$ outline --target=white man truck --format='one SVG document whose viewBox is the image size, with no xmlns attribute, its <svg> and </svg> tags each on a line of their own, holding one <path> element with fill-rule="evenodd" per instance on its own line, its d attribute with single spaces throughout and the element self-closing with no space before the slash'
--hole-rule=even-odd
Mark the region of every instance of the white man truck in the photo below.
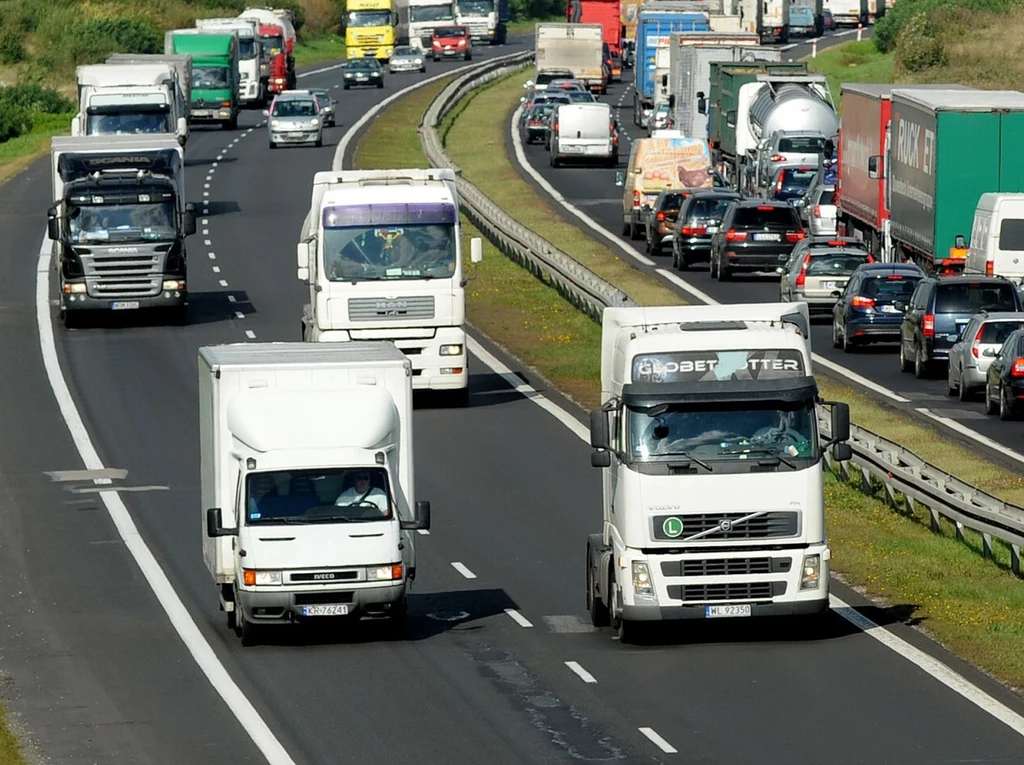
<svg viewBox="0 0 1024 765">
<path fill-rule="evenodd" d="M 327 617 L 390 618 L 398 628 L 404 624 L 407 590 L 416 573 L 415 532 L 430 528 L 430 502 L 414 500 L 412 373 L 408 359 L 389 343 L 357 343 L 318 347 L 302 343 L 247 343 L 199 348 L 199 397 L 201 490 L 204 521 L 203 557 L 220 594 L 221 609 L 246 646 L 256 641 L 263 626 L 322 620 Z"/>
<path fill-rule="evenodd" d="M 510 18 L 509 0 L 456 0 L 456 17 L 457 23 L 468 27 L 471 38 L 474 42 L 487 42 L 491 44 L 505 44 L 507 37 L 507 25 Z"/>
<path fill-rule="evenodd" d="M 263 62 L 258 22 L 252 19 L 236 18 L 210 18 L 195 20 L 196 29 L 213 33 L 235 32 L 237 38 L 239 79 L 238 86 L 238 96 L 241 103 L 251 105 L 261 105 L 266 102 L 269 89 L 269 71 Z"/>
<path fill-rule="evenodd" d="M 605 309 L 602 322 L 601 408 L 591 413 L 592 464 L 603 471 L 603 531 L 587 538 L 587 605 L 595 626 L 611 625 L 628 642 L 640 622 L 768 615 L 821 614 L 827 610 L 830 550 L 825 527 L 822 455 L 830 446 L 835 460 L 850 459 L 848 405 L 833 402 L 831 437 L 826 444 L 819 441 L 816 405 L 822 403 L 812 374 L 808 306 L 802 303 Z"/>
<path fill-rule="evenodd" d="M 456 175 L 452 169 L 397 169 L 389 170 L 320 172 L 314 175 L 311 207 L 301 231 L 297 251 L 298 279 L 309 285 L 310 302 L 303 308 L 302 338 L 310 342 L 391 341 L 411 359 L 413 388 L 450 391 L 461 406 L 468 402 L 468 358 L 465 329 L 465 277 Z M 479 262 L 483 253 L 481 239 L 471 241 L 471 261 Z"/>
<path fill-rule="evenodd" d="M 455 5 L 454 0 L 408 0 L 409 24 L 409 39 L 411 45 L 420 47 L 427 51 L 431 50 L 431 39 L 434 28 L 449 26 L 456 24 Z"/>
<path fill-rule="evenodd" d="M 101 64 L 80 66 L 76 70 L 79 110 L 71 124 L 71 136 L 156 134 L 165 133 L 174 135 L 183 146 L 189 134 L 187 115 L 188 105 L 184 102 L 176 68 L 170 64 L 155 63 L 151 64 Z"/>
<path fill-rule="evenodd" d="M 51 142 L 53 205 L 48 211 L 48 230 L 58 282 L 60 315 L 68 328 L 90 312 L 156 310 L 168 313 L 181 324 L 187 317 L 186 251 L 184 238 L 196 232 L 195 204 L 185 202 L 184 151 L 172 135 L 133 135 L 121 136 L 55 137 Z"/>
</svg>

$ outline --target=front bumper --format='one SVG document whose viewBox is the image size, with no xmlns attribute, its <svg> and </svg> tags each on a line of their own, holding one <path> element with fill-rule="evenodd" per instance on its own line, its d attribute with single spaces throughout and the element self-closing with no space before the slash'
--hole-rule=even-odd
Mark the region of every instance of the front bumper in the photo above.
<svg viewBox="0 0 1024 765">
<path fill-rule="evenodd" d="M 407 585 L 402 581 L 379 586 L 344 589 L 320 589 L 304 591 L 283 590 L 277 586 L 250 590 L 240 589 L 236 590 L 237 605 L 242 607 L 246 620 L 256 624 L 286 624 L 301 621 L 315 621 L 324 617 L 305 615 L 304 608 L 314 605 L 340 605 L 347 606 L 348 613 L 342 616 L 355 617 L 374 615 L 382 616 L 398 611 Z"/>
<path fill-rule="evenodd" d="M 356 46 L 350 47 L 346 49 L 346 59 L 365 58 L 390 59 L 394 51 L 393 46 L 384 45 L 370 47 Z"/>
<path fill-rule="evenodd" d="M 847 318 L 845 326 L 847 338 L 855 342 L 870 342 L 874 341 L 891 342 L 899 341 L 903 319 L 901 314 L 896 321 L 878 321 L 867 318 Z"/>
<path fill-rule="evenodd" d="M 138 296 L 124 296 L 112 297 L 91 295 L 87 293 L 67 294 L 61 294 L 61 309 L 68 312 L 103 311 L 129 312 L 139 310 L 176 308 L 188 303 L 188 290 L 166 290 L 156 295 Z"/>
<path fill-rule="evenodd" d="M 377 87 L 383 83 L 382 78 L 344 78 L 344 85 L 349 88 L 358 86 L 365 87 Z"/>
<path fill-rule="evenodd" d="M 435 57 L 463 57 L 471 53 L 471 48 L 432 48 L 432 55 Z"/>
<path fill-rule="evenodd" d="M 284 144 L 301 144 L 314 143 L 322 138 L 322 130 L 278 131 L 271 130 L 269 133 L 270 140 L 275 143 Z"/>
<path fill-rule="evenodd" d="M 260 82 L 257 80 L 248 80 L 239 84 L 239 99 L 244 102 L 249 102 L 258 100 L 260 92 Z"/>
</svg>

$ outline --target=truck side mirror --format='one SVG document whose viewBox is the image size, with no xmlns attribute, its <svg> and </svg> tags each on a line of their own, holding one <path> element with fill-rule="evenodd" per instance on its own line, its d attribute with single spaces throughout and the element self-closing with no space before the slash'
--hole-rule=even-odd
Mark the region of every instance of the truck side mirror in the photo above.
<svg viewBox="0 0 1024 765">
<path fill-rule="evenodd" d="M 605 449 L 609 448 L 609 434 L 607 413 L 601 409 L 590 411 L 590 443 L 593 448 L 598 449 Z"/>
<path fill-rule="evenodd" d="M 429 530 L 431 522 L 431 510 L 429 501 L 421 500 L 415 502 L 415 518 L 410 521 L 401 521 L 401 527 L 404 530 Z"/>
<path fill-rule="evenodd" d="M 196 205 L 193 203 L 186 203 L 183 214 L 182 225 L 184 235 L 189 236 L 195 234 L 197 229 L 196 216 Z"/>
<path fill-rule="evenodd" d="M 624 186 L 625 172 L 620 170 L 616 171 L 615 178 L 615 185 L 619 187 Z"/>
<path fill-rule="evenodd" d="M 299 242 L 296 247 L 297 265 L 300 269 L 308 269 L 310 260 L 310 240 L 304 240 L 306 241 Z"/>
<path fill-rule="evenodd" d="M 611 453 L 607 451 L 594 451 L 591 455 L 591 463 L 592 467 L 601 468 L 611 467 Z"/>
<path fill-rule="evenodd" d="M 60 238 L 60 228 L 58 216 L 58 211 L 56 205 L 47 211 L 47 224 L 48 238 L 54 241 L 58 241 Z"/>
<path fill-rule="evenodd" d="M 703 114 L 707 114 L 707 99 L 705 93 L 701 92 L 697 92 L 697 109 L 698 113 Z"/>
<path fill-rule="evenodd" d="M 853 458 L 853 450 L 849 443 L 841 442 L 843 443 L 837 443 L 832 446 L 831 452 L 833 460 L 840 462 L 844 462 Z"/>
<path fill-rule="evenodd" d="M 661 83 L 662 87 L 667 87 L 668 83 L 668 77 L 667 75 L 663 75 L 661 79 Z"/>
<path fill-rule="evenodd" d="M 735 127 L 736 123 L 737 114 L 735 110 L 726 114 L 726 119 L 727 125 L 731 127 Z"/>
<path fill-rule="evenodd" d="M 669 108 L 671 109 L 675 109 L 676 101 L 676 96 L 674 95 L 669 95 L 668 102 Z"/>
<path fill-rule="evenodd" d="M 483 253 L 482 248 L 482 239 L 479 237 L 473 237 L 470 242 L 470 252 L 471 256 L 470 258 L 472 263 L 478 263 L 482 262 L 482 257 Z"/>
<path fill-rule="evenodd" d="M 832 405 L 831 416 L 831 440 L 834 442 L 846 442 L 850 437 L 850 413 L 848 403 L 837 402 Z"/>
<path fill-rule="evenodd" d="M 222 521 L 222 513 L 221 508 L 208 508 L 206 515 L 207 536 L 214 537 L 229 536 L 233 534 L 233 530 L 223 528 Z"/>
<path fill-rule="evenodd" d="M 309 280 L 309 268 L 299 267 L 297 270 L 297 277 L 299 281 L 308 284 Z"/>
<path fill-rule="evenodd" d="M 962 234 L 955 235 L 955 242 L 954 247 L 958 249 L 963 249 L 967 247 L 966 243 L 965 238 Z"/>
<path fill-rule="evenodd" d="M 879 155 L 868 157 L 868 174 L 870 179 L 879 179 L 882 175 L 881 171 L 882 157 Z"/>
<path fill-rule="evenodd" d="M 177 122 L 176 135 L 181 143 L 183 144 L 188 135 L 188 125 L 185 117 L 178 117 Z"/>
</svg>

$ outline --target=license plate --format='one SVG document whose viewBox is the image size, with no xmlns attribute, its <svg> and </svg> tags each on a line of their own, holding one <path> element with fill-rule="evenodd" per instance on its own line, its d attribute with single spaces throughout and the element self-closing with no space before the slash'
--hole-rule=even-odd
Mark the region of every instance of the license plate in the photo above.
<svg viewBox="0 0 1024 765">
<path fill-rule="evenodd" d="M 828 281 L 821 282 L 821 288 L 826 289 L 834 288 L 838 285 L 836 282 Z"/>
<path fill-rule="evenodd" d="M 193 110 L 192 112 L 193 116 L 198 117 L 209 117 L 213 116 L 213 112 L 209 110 Z"/>
<path fill-rule="evenodd" d="M 138 309 L 141 304 L 137 301 L 113 301 L 110 305 L 111 310 L 125 310 Z"/>
<path fill-rule="evenodd" d="M 715 226 L 708 226 L 706 230 L 707 234 L 713 234 L 718 232 L 719 231 L 719 227 Z"/>
<path fill-rule="evenodd" d="M 747 617 L 751 616 L 751 604 L 744 604 L 742 605 L 729 605 L 707 606 L 705 614 L 707 618 L 736 617 Z"/>
<path fill-rule="evenodd" d="M 575 146 L 566 146 L 565 149 L 566 153 L 582 153 L 585 147 Z"/>
<path fill-rule="evenodd" d="M 756 241 L 780 241 L 781 237 L 780 234 L 774 233 L 763 233 L 761 234 L 754 234 L 753 238 L 755 242 Z"/>
<path fill-rule="evenodd" d="M 333 616 L 348 615 L 350 606 L 342 604 L 333 604 L 331 605 L 320 605 L 304 606 L 302 612 L 304 616 Z"/>
<path fill-rule="evenodd" d="M 893 305 L 885 305 L 881 306 L 882 313 L 901 313 L 901 310 L 897 306 Z"/>
</svg>

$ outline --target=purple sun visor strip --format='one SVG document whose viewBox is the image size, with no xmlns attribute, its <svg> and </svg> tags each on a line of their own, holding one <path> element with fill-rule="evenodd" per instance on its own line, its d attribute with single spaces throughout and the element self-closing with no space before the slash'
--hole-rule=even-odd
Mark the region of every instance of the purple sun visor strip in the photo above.
<svg viewBox="0 0 1024 765">
<path fill-rule="evenodd" d="M 328 207 L 323 210 L 322 218 L 324 228 L 385 226 L 404 225 L 429 225 L 433 224 L 454 225 L 457 219 L 457 213 L 454 206 L 447 203 L 433 203 L 405 204 L 386 203 L 384 204 L 366 204 Z"/>
</svg>

